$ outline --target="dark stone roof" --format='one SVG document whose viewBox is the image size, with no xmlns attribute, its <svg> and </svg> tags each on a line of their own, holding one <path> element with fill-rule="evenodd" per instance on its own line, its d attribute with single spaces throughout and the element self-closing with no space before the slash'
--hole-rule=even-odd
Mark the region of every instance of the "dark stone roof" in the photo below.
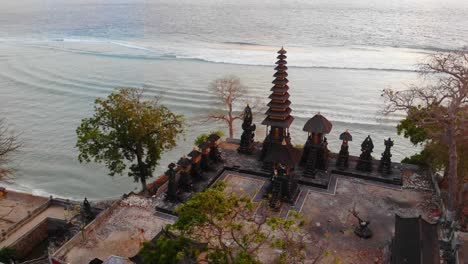
<svg viewBox="0 0 468 264">
<path fill-rule="evenodd" d="M 274 68 L 274 70 L 279 71 L 284 71 L 288 70 L 288 67 L 285 65 L 278 65 L 278 66 Z"/>
<path fill-rule="evenodd" d="M 286 165 L 291 168 L 298 164 L 300 156 L 300 151 L 296 149 L 289 144 L 285 144 L 286 142 L 280 143 L 282 142 L 272 142 L 268 149 L 268 150 L 263 161 L 267 162 L 280 163 Z"/>
<path fill-rule="evenodd" d="M 289 108 L 284 111 L 275 111 L 270 109 L 265 112 L 266 115 L 272 116 L 276 116 L 280 117 L 289 116 L 289 114 L 290 114 L 292 110 Z"/>
<path fill-rule="evenodd" d="M 287 52 L 288 51 L 284 50 L 283 46 L 277 53 L 280 54 L 286 54 Z"/>
<path fill-rule="evenodd" d="M 277 59 L 285 59 L 288 57 L 286 55 L 282 54 L 281 54 L 277 56 Z"/>
<path fill-rule="evenodd" d="M 268 97 L 273 100 L 278 100 L 285 101 L 289 99 L 290 95 L 287 93 L 286 93 L 283 95 L 272 94 Z"/>
<path fill-rule="evenodd" d="M 204 142 L 203 142 L 197 146 L 201 149 L 205 149 L 210 147 L 210 146 L 206 141 Z"/>
<path fill-rule="evenodd" d="M 280 120 L 272 119 L 268 117 L 263 120 L 261 124 L 264 125 L 272 126 L 274 127 L 289 128 L 294 119 L 294 117 L 292 116 L 290 116 L 284 120 Z"/>
<path fill-rule="evenodd" d="M 273 76 L 273 77 L 286 78 L 288 75 L 288 73 L 284 71 L 280 71 L 276 72 Z"/>
<path fill-rule="evenodd" d="M 285 60 L 280 60 L 282 59 L 279 60 L 274 64 L 285 65 L 287 64 L 287 61 Z"/>
<path fill-rule="evenodd" d="M 414 264 L 436 264 L 440 263 L 440 259 L 438 237 L 437 224 L 431 224 L 420 217 L 406 218 L 400 217 L 399 215 L 395 215 L 395 236 L 392 242 L 392 251 L 391 264 L 399 264 L 403 263 Z"/>
<path fill-rule="evenodd" d="M 287 101 L 283 103 L 270 102 L 266 105 L 269 107 L 282 108 L 288 108 L 291 103 L 288 99 Z"/>
<path fill-rule="evenodd" d="M 304 131 L 312 133 L 319 133 L 326 134 L 330 133 L 331 129 L 332 129 L 332 125 L 330 121 L 320 114 L 317 114 L 307 121 L 303 128 L 303 132 Z"/>
<path fill-rule="evenodd" d="M 191 163 L 190 159 L 186 158 L 187 157 L 182 157 L 182 159 L 181 157 L 177 163 L 177 165 L 184 167 L 191 165 Z"/>
<path fill-rule="evenodd" d="M 273 84 L 281 85 L 285 85 L 290 81 L 287 78 L 281 79 L 277 78 L 272 81 Z"/>
<path fill-rule="evenodd" d="M 197 151 L 199 150 L 194 149 L 187 155 L 192 158 L 199 156 L 200 154 L 201 156 L 201 152 Z"/>
<path fill-rule="evenodd" d="M 277 92 L 287 92 L 289 90 L 289 86 L 287 85 L 285 85 L 281 87 L 282 86 L 275 86 L 277 85 L 273 86 L 270 90 L 270 91 Z"/>
<path fill-rule="evenodd" d="M 207 140 L 211 142 L 216 141 L 220 139 L 220 136 L 216 135 L 218 134 L 213 133 L 209 135 Z"/>
<path fill-rule="evenodd" d="M 347 129 L 346 131 L 341 134 L 340 133 L 339 139 L 341 140 L 352 141 L 352 136 L 348 131 Z"/>
</svg>

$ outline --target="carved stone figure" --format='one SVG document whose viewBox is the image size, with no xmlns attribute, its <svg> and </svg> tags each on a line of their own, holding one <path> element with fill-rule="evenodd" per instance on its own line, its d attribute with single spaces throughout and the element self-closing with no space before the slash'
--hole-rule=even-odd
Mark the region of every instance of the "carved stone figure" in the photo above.
<svg viewBox="0 0 468 264">
<path fill-rule="evenodd" d="M 168 178 L 168 188 L 166 194 L 166 199 L 170 201 L 177 201 L 178 199 L 178 183 L 176 177 L 176 171 L 173 169 L 177 166 L 173 163 L 168 164 L 168 169 L 165 173 L 165 174 Z"/>
<path fill-rule="evenodd" d="M 179 166 L 178 170 L 180 176 L 179 185 L 182 191 L 188 192 L 192 191 L 193 182 L 190 173 L 191 164 L 192 164 L 190 160 L 184 156 L 178 161 L 177 165 Z"/>
<path fill-rule="evenodd" d="M 341 169 L 349 168 L 348 167 L 349 154 L 348 147 L 349 149 L 348 142 L 352 140 L 352 136 L 347 130 L 341 134 L 339 138 L 342 142 L 341 148 L 336 161 L 336 166 Z"/>
<path fill-rule="evenodd" d="M 354 229 L 354 233 L 359 237 L 367 239 L 372 237 L 373 233 L 371 229 L 367 226 L 370 224 L 370 221 L 366 221 L 360 218 L 358 214 L 354 209 L 352 212 L 352 215 L 357 218 L 358 222 L 359 222 L 357 227 Z"/>
<path fill-rule="evenodd" d="M 387 174 L 392 174 L 391 159 L 392 156 L 390 150 L 394 144 L 390 137 L 388 140 L 384 140 L 385 145 L 385 149 L 383 153 L 382 152 L 382 157 L 379 164 L 378 171 Z"/>
<path fill-rule="evenodd" d="M 91 206 L 90 204 L 86 197 L 85 198 L 83 202 L 82 216 L 83 216 L 86 223 L 90 222 L 94 217 L 94 212 L 93 214 Z"/>
<path fill-rule="evenodd" d="M 254 140 L 256 127 L 254 123 L 252 126 L 252 121 L 253 117 L 252 114 L 251 109 L 248 104 L 244 110 L 244 117 L 242 125 L 243 132 L 241 136 L 240 148 L 239 146 L 238 151 L 238 152 L 244 154 L 252 154 L 254 147 Z"/>
<path fill-rule="evenodd" d="M 371 154 L 373 151 L 374 146 L 371 138 L 368 136 L 363 142 L 361 145 L 361 150 L 362 152 L 357 163 L 356 168 L 358 170 L 366 172 L 371 172 L 372 170 L 372 158 Z"/>
</svg>

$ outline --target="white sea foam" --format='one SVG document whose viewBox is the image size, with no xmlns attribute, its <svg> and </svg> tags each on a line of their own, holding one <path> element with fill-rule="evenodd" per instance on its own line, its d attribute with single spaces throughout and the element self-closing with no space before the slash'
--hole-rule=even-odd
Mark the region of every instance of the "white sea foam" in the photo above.
<svg viewBox="0 0 468 264">
<path fill-rule="evenodd" d="M 56 38 L 47 40 L 8 40 L 20 43 L 37 44 L 41 46 L 84 55 L 112 57 L 124 59 L 144 59 L 148 60 L 163 59 L 171 59 L 194 60 L 216 63 L 261 66 L 271 66 L 273 62 L 271 56 L 279 47 L 264 46 L 260 45 L 236 43 L 192 43 L 188 44 L 151 42 L 139 43 L 100 39 L 72 38 Z M 333 69 L 370 70 L 401 71 L 413 71 L 417 70 L 416 64 L 429 54 L 428 50 L 387 47 L 362 47 L 358 46 L 342 47 L 286 47 L 288 54 L 288 67 L 295 67 Z M 3 42 L 8 41 L 3 38 Z"/>
</svg>

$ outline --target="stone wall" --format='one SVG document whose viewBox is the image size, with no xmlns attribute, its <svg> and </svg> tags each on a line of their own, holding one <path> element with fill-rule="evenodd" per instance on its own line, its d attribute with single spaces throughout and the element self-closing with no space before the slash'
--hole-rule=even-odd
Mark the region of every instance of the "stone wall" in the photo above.
<svg viewBox="0 0 468 264">
<path fill-rule="evenodd" d="M 88 235 L 96 230 L 101 224 L 101 223 L 106 222 L 109 217 L 120 205 L 120 200 L 113 203 L 110 207 L 105 210 L 100 214 L 90 223 L 84 228 L 84 237 L 88 237 Z M 70 250 L 82 242 L 83 235 L 82 232 L 78 232 L 78 233 L 50 256 L 56 259 L 64 260 L 64 257 L 68 252 Z"/>
<path fill-rule="evenodd" d="M 43 204 L 31 212 L 27 216 L 16 223 L 10 227 L 4 232 L 2 230 L 1 238 L 0 236 L 0 241 L 4 241 L 7 237 L 15 232 L 24 225 L 26 224 L 32 219 L 44 211 L 48 208 L 51 202 L 49 199 L 48 201 Z"/>
<path fill-rule="evenodd" d="M 24 235 L 13 244 L 10 247 L 21 253 L 21 257 L 23 257 L 30 253 L 34 247 L 35 247 L 42 241 L 47 238 L 48 234 L 48 218 L 46 218 L 27 233 Z"/>
</svg>

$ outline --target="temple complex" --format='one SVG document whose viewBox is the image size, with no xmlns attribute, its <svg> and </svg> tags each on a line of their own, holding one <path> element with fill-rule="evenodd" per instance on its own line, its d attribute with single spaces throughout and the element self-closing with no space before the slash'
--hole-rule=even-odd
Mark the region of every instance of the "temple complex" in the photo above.
<svg viewBox="0 0 468 264">
<path fill-rule="evenodd" d="M 218 135 L 212 133 L 186 156 L 182 156 L 176 163 L 171 163 L 165 173 L 153 183 L 156 187 L 151 189 L 150 197 L 131 194 L 117 202 L 84 230 L 85 237 L 77 235 L 65 246 L 53 253 L 53 263 L 89 263 L 94 258 L 106 259 L 113 253 L 133 260 L 144 240 L 156 241 L 164 225 L 173 223 L 177 218 L 176 208 L 198 193 L 221 181 L 227 184 L 226 191 L 251 199 L 260 210 L 264 210 L 286 219 L 291 211 L 301 212 L 312 240 L 307 242 L 307 249 L 318 249 L 316 242 L 326 238 L 327 250 L 342 259 L 355 259 L 357 263 L 384 263 L 383 248 L 390 252 L 387 244 L 392 235 L 392 228 L 395 224 L 395 214 L 402 214 L 409 217 L 421 215 L 432 222 L 437 207 L 431 202 L 433 184 L 426 181 L 422 192 L 403 175 L 412 178 L 419 176 L 414 167 L 391 163 L 390 148 L 394 145 L 392 140 L 385 140 L 385 150 L 380 161 L 371 156 L 374 146 L 369 135 L 362 144 L 360 157 L 350 156 L 348 143 L 354 139 L 348 130 L 340 134 L 341 146 L 339 153 L 331 153 L 326 136 L 331 132 L 333 124 L 319 112 L 304 123 L 303 129 L 308 135 L 303 148 L 292 146 L 289 130 L 294 118 L 291 114 L 286 57 L 286 50 L 282 47 L 278 52 L 273 84 L 265 118 L 261 124 L 266 126 L 266 135 L 263 142 L 254 142 L 256 126 L 250 106 L 245 106 L 242 138 L 223 141 Z M 278 253 L 262 249 L 260 260 L 264 263 L 273 263 Z M 118 230 L 119 237 L 115 238 L 113 233 L 106 230 Z M 126 251 L 116 249 L 125 244 Z M 337 259 L 328 258 L 326 263 L 331 263 Z"/>
</svg>

